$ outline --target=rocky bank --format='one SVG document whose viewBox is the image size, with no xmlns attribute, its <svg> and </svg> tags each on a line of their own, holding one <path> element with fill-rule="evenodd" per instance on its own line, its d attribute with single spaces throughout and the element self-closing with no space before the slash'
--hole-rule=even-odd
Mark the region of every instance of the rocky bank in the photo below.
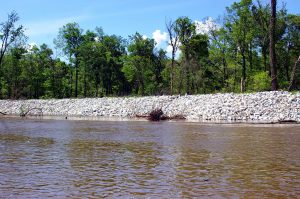
<svg viewBox="0 0 300 199">
<path fill-rule="evenodd" d="M 176 96 L 158 96 L 136 97 L 116 97 L 73 99 L 26 100 L 0 100 L 0 112 L 10 115 L 20 115 L 20 113 L 30 110 L 28 115 L 61 116 L 65 117 L 69 116 L 84 117 L 94 116 L 99 117 L 133 118 L 137 116 L 145 116 L 155 109 L 161 109 L 167 116 L 172 117 L 176 115 L 183 115 L 189 121 L 231 122 L 264 122 L 295 121 L 300 122 L 300 92 L 293 94 L 283 91 L 277 91 L 275 92 L 263 92 L 247 94 L 235 94 L 231 93 L 221 94 L 192 95 Z"/>
</svg>

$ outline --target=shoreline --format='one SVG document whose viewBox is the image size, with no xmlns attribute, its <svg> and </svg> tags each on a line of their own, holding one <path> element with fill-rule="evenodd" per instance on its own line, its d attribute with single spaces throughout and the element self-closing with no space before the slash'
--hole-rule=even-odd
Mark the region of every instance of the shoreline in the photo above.
<svg viewBox="0 0 300 199">
<path fill-rule="evenodd" d="M 21 117 L 17 115 L 7 115 L 2 117 L 3 119 L 12 120 L 19 120 L 38 121 L 42 120 L 47 121 L 74 121 L 85 122 L 83 121 L 92 122 L 138 122 L 161 123 L 177 123 L 189 125 L 189 124 L 194 125 L 209 125 L 207 126 L 213 125 L 236 126 L 249 126 L 260 127 L 264 126 L 269 127 L 273 126 L 284 127 L 288 126 L 290 127 L 295 126 L 299 126 L 300 122 L 293 122 L 289 123 L 283 122 L 284 123 L 278 122 L 273 122 L 251 121 L 208 121 L 186 120 L 168 120 L 154 121 L 150 121 L 146 119 L 136 118 L 138 117 L 130 118 L 107 117 L 98 117 L 86 116 L 84 117 L 70 116 L 66 119 L 65 117 L 61 116 L 31 116 Z M 0 120 L 1 122 L 1 118 L 0 116 Z"/>
<path fill-rule="evenodd" d="M 70 99 L 56 99 L 38 100 L 34 99 L 30 100 L 0 100 L 0 112 L 8 114 L 0 117 L 20 117 L 21 112 L 28 112 L 29 117 L 36 117 L 39 115 L 43 115 L 42 119 L 51 118 L 65 119 L 66 116 L 69 119 L 85 120 L 126 121 L 146 121 L 146 118 L 138 118 L 138 116 L 148 116 L 150 112 L 156 109 L 161 109 L 165 115 L 170 117 L 178 115 L 184 116 L 187 119 L 179 121 L 204 123 L 227 124 L 239 124 L 243 123 L 252 124 L 270 124 L 285 123 L 300 124 L 300 92 L 294 94 L 284 91 L 274 91 L 272 92 L 262 92 L 247 94 L 236 94 L 230 93 L 216 94 L 173 96 L 157 96 L 135 97 L 116 97 L 94 98 Z"/>
</svg>

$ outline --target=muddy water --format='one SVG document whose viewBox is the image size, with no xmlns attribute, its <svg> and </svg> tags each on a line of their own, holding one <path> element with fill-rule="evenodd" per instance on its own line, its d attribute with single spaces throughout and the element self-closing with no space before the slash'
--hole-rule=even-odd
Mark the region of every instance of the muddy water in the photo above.
<svg viewBox="0 0 300 199">
<path fill-rule="evenodd" d="M 176 122 L 168 122 L 156 123 L 137 121 L 79 121 L 37 120 L 5 119 L 0 117 L 0 198 L 81 198 L 85 197 L 94 198 L 248 198 L 297 198 L 300 194 L 300 126 L 278 125 L 216 125 Z"/>
</svg>

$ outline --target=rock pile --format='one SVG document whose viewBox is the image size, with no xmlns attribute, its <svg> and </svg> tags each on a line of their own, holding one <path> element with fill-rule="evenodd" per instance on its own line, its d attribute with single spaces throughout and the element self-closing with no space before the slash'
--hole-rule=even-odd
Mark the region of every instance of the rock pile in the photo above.
<svg viewBox="0 0 300 199">
<path fill-rule="evenodd" d="M 20 115 L 20 110 L 28 110 L 34 108 L 29 114 L 33 115 L 40 114 L 40 108 L 45 116 L 80 116 L 80 117 L 95 116 L 129 118 L 140 116 L 147 116 L 153 109 L 161 109 L 165 115 L 172 117 L 180 115 L 184 116 L 189 121 L 205 121 L 218 122 L 222 121 L 229 122 L 239 121 L 244 122 L 275 122 L 287 120 L 292 120 L 300 122 L 300 92 L 293 94 L 283 91 L 277 91 L 275 92 L 263 92 L 248 94 L 235 94 L 231 93 L 221 94 L 194 95 L 176 96 L 159 96 L 137 97 L 122 97 L 100 98 L 68 99 L 32 100 L 0 100 L 0 112 L 10 115 Z"/>
</svg>

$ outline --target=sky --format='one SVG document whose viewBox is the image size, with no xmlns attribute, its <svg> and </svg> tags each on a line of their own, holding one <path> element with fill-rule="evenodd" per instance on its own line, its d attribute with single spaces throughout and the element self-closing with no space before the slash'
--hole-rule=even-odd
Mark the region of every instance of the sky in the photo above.
<svg viewBox="0 0 300 199">
<path fill-rule="evenodd" d="M 166 36 L 165 22 L 171 19 L 175 20 L 179 17 L 186 16 L 193 20 L 201 21 L 210 16 L 215 19 L 224 14 L 226 6 L 229 6 L 237 0 L 80 0 L 7 0 L 0 8 L 0 23 L 7 20 L 7 15 L 13 10 L 17 12 L 20 18 L 19 23 L 23 25 L 26 29 L 26 34 L 28 37 L 28 43 L 34 43 L 38 45 L 45 43 L 51 47 L 54 47 L 53 40 L 57 35 L 60 27 L 70 22 L 77 22 L 84 31 L 89 30 L 93 30 L 97 27 L 102 27 L 105 33 L 110 35 L 115 34 L 127 38 L 137 32 L 149 38 L 153 38 L 160 43 L 166 42 Z M 300 14 L 300 0 L 284 0 L 287 4 L 288 13 Z M 277 4 L 281 5 L 280 0 Z"/>
</svg>

